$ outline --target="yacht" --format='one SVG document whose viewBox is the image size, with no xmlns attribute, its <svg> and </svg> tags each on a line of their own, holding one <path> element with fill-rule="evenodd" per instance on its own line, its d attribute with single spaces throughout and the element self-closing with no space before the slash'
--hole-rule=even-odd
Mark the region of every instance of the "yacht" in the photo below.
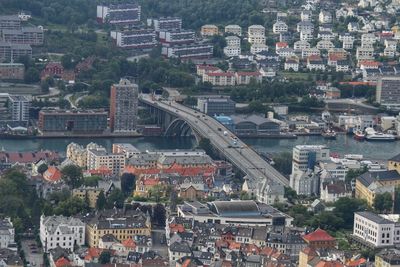
<svg viewBox="0 0 400 267">
<path fill-rule="evenodd" d="M 395 136 L 391 134 L 385 134 L 381 132 L 377 132 L 373 129 L 371 128 L 367 128 L 366 131 L 366 139 L 369 141 L 395 141 Z"/>
</svg>

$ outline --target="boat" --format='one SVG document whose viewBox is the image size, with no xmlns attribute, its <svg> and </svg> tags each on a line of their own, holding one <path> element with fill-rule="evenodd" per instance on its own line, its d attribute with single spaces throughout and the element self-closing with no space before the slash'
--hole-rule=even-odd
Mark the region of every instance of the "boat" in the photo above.
<svg viewBox="0 0 400 267">
<path fill-rule="evenodd" d="M 360 141 L 366 140 L 365 139 L 366 135 L 360 130 L 358 130 L 354 132 L 354 139 Z"/>
<path fill-rule="evenodd" d="M 366 131 L 366 140 L 371 141 L 395 141 L 395 136 L 391 134 L 386 134 L 381 132 L 377 132 L 373 129 L 371 128 L 367 128 Z"/>
<path fill-rule="evenodd" d="M 361 154 L 345 154 L 344 157 L 345 159 L 354 160 L 363 160 L 363 155 Z"/>
<path fill-rule="evenodd" d="M 327 130 L 325 131 L 324 131 L 320 134 L 326 139 L 336 139 L 337 133 L 335 131 L 331 130 Z"/>
</svg>

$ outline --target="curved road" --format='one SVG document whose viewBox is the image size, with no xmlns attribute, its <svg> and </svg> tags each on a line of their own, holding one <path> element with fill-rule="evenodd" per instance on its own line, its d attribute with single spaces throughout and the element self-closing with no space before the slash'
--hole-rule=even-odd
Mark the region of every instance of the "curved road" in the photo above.
<svg viewBox="0 0 400 267">
<path fill-rule="evenodd" d="M 212 145 L 222 153 L 225 157 L 246 174 L 249 179 L 252 189 L 258 189 L 256 188 L 265 182 L 269 183 L 273 182 L 288 186 L 289 182 L 285 177 L 276 170 L 252 149 L 239 139 L 231 132 L 220 123 L 211 117 L 184 106 L 173 101 L 169 101 L 154 100 L 148 95 L 141 95 L 141 101 L 148 104 L 163 110 L 180 118 L 186 121 L 191 127 L 194 130 L 202 136 L 209 138 Z M 225 130 L 228 134 L 224 134 Z"/>
</svg>

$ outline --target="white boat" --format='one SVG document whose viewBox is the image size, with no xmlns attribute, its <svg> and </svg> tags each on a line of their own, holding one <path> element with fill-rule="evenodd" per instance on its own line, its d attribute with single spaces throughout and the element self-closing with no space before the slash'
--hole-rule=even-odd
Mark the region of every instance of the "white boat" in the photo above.
<svg viewBox="0 0 400 267">
<path fill-rule="evenodd" d="M 391 134 L 385 134 L 381 132 L 377 132 L 373 129 L 371 128 L 367 128 L 366 131 L 366 140 L 371 141 L 395 141 L 395 136 Z"/>
<path fill-rule="evenodd" d="M 347 154 L 343 156 L 345 157 L 343 158 L 348 159 L 357 160 L 361 160 L 363 159 L 363 155 L 361 154 Z"/>
</svg>

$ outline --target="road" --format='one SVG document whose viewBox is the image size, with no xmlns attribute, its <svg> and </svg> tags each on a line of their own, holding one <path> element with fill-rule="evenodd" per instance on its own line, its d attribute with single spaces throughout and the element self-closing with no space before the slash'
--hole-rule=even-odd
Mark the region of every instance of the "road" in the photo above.
<svg viewBox="0 0 400 267">
<path fill-rule="evenodd" d="M 373 109 L 377 110 L 379 108 L 373 107 L 375 106 L 365 104 L 366 99 L 362 98 L 358 99 L 327 99 L 323 101 L 328 104 L 339 104 L 348 105 L 357 106 L 362 108 Z"/>
<path fill-rule="evenodd" d="M 216 120 L 211 117 L 172 101 L 152 100 L 149 95 L 141 95 L 141 101 L 154 106 L 172 114 L 184 120 L 199 134 L 203 137 L 210 139 L 211 144 L 218 150 L 233 164 L 246 174 L 252 188 L 255 189 L 262 184 L 273 182 L 288 186 L 289 182 L 285 177 L 276 170 L 251 148 L 239 139 L 228 129 Z"/>
</svg>

